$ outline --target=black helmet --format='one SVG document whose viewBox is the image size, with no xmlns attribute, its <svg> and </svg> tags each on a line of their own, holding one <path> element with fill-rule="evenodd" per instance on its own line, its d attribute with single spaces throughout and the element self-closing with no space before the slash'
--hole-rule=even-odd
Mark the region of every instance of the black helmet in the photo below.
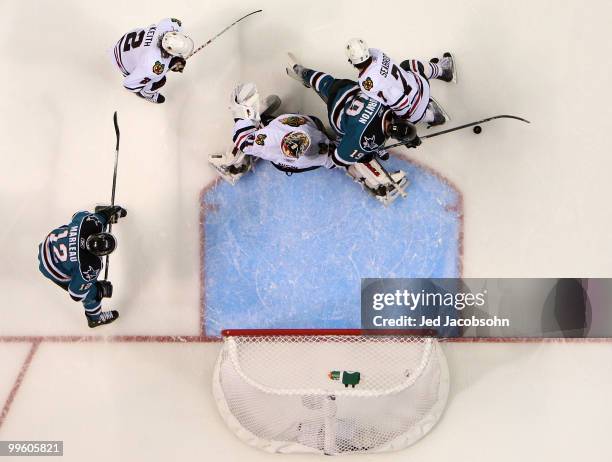
<svg viewBox="0 0 612 462">
<path fill-rule="evenodd" d="M 389 126 L 387 135 L 394 138 L 398 140 L 411 140 L 415 138 L 417 134 L 416 126 L 406 120 L 397 118 L 393 118 Z"/>
<path fill-rule="evenodd" d="M 116 238 L 112 234 L 105 232 L 101 232 L 90 235 L 87 239 L 85 247 L 87 251 L 94 255 L 99 256 L 103 256 L 107 255 L 111 253 L 116 249 L 117 243 Z"/>
</svg>

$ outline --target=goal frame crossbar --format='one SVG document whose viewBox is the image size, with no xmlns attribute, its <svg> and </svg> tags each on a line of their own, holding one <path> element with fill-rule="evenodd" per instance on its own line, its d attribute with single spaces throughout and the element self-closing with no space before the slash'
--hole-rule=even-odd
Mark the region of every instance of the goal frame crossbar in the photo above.
<svg viewBox="0 0 612 462">
<path fill-rule="evenodd" d="M 377 336 L 400 336 L 423 337 L 437 337 L 437 330 L 429 329 L 414 329 L 410 330 L 394 329 L 392 330 L 386 329 L 316 329 L 225 329 L 221 331 L 222 338 L 231 337 L 256 337 L 279 336 Z"/>
</svg>

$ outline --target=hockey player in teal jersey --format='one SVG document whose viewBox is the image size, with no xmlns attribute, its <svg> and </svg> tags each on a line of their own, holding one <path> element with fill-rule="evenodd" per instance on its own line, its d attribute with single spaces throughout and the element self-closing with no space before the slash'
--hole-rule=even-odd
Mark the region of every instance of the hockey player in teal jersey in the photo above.
<svg viewBox="0 0 612 462">
<path fill-rule="evenodd" d="M 287 68 L 287 73 L 315 91 L 327 105 L 328 118 L 332 128 L 340 139 L 332 158 L 337 165 L 347 167 L 356 163 L 366 163 L 372 160 L 376 154 L 385 160 L 386 153 L 382 149 L 386 140 L 390 137 L 402 140 L 413 139 L 412 146 L 417 146 L 420 142 L 416 136 L 416 130 L 412 124 L 407 121 L 395 118 L 392 111 L 387 107 L 363 93 L 356 82 L 348 79 L 337 79 L 326 73 L 305 68 L 297 63 L 292 63 L 291 68 Z"/>
<path fill-rule="evenodd" d="M 95 213 L 81 211 L 74 214 L 70 223 L 54 229 L 39 246 L 39 269 L 44 276 L 68 292 L 72 299 L 83 303 L 88 324 L 91 328 L 110 323 L 120 317 L 117 311 L 102 311 L 101 303 L 103 298 L 110 298 L 112 294 L 112 284 L 108 281 L 97 281 L 103 264 L 101 257 L 112 253 L 116 247 L 116 238 L 105 230 L 108 225 L 127 215 L 127 211 L 119 206 L 96 207 Z"/>
</svg>

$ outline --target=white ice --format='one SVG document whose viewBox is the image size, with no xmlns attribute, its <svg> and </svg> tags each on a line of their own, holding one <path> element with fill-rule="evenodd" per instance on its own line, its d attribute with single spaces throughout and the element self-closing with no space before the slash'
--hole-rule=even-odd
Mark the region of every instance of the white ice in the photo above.
<svg viewBox="0 0 612 462">
<path fill-rule="evenodd" d="M 230 141 L 231 118 L 227 109 L 228 94 L 237 81 L 256 81 L 262 94 L 279 93 L 287 108 L 325 116 L 318 97 L 284 75 L 285 53 L 290 49 L 308 65 L 346 78 L 353 75 L 342 52 L 345 39 L 358 35 L 397 58 L 430 56 L 453 50 L 460 72 L 458 85 L 434 85 L 434 94 L 458 124 L 498 113 L 520 114 L 533 122 L 528 126 L 505 120 L 486 124 L 478 137 L 468 130 L 428 141 L 409 155 L 445 175 L 463 191 L 465 212 L 464 277 L 608 276 L 612 274 L 610 121 L 612 104 L 609 22 L 612 4 L 603 0 L 587 2 L 452 0 L 430 2 L 368 1 L 196 1 L 102 2 L 7 0 L 0 2 L 0 54 L 4 66 L 0 98 L 2 168 L 0 172 L 1 258 L 0 371 L 0 439 L 64 439 L 66 461 L 152 461 L 204 459 L 222 454 L 226 461 L 263 460 L 271 457 L 244 446 L 224 428 L 210 395 L 210 376 L 219 345 L 193 342 L 48 342 L 49 336 L 198 336 L 200 288 L 199 191 L 215 177 L 206 160 L 208 153 L 224 150 Z M 449 407 L 439 426 L 420 443 L 400 455 L 415 460 L 485 460 L 514 461 L 520 458 L 565 461 L 601 458 L 608 452 L 612 343 L 446 344 L 453 386 Z M 117 109 L 122 132 L 117 197 L 130 216 L 116 227 L 120 248 L 111 259 L 110 276 L 117 290 L 110 305 L 122 311 L 120 321 L 93 332 L 86 327 L 81 309 L 37 272 L 36 246 L 50 229 L 65 222 L 74 211 L 109 201 L 114 149 L 112 114 Z M 167 103 L 156 107 L 127 93 L 105 52 L 124 32 L 170 15 L 181 19 L 199 44 L 240 16 L 259 7 L 265 12 L 242 23 L 189 61 L 184 75 L 171 75 L 164 90 Z M 31 341 L 40 341 L 25 371 Z"/>
</svg>

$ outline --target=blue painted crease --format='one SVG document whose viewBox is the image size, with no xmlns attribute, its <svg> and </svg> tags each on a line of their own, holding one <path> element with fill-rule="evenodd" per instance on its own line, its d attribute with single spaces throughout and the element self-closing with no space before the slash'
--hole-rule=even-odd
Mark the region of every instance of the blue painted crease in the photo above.
<svg viewBox="0 0 612 462">
<path fill-rule="evenodd" d="M 363 190 L 339 169 L 328 171 L 323 169 L 287 176 L 263 161 L 257 164 L 256 171 L 245 176 L 233 187 L 221 182 L 202 196 L 206 206 L 204 223 L 205 245 L 204 251 L 205 333 L 217 337 L 224 328 L 354 328 L 360 325 L 360 279 L 366 277 L 459 277 L 461 220 L 459 207 L 460 193 L 434 174 L 418 166 L 393 157 L 385 165 L 390 170 L 404 169 L 409 179 L 408 198 L 400 198 L 386 208 Z"/>
</svg>

